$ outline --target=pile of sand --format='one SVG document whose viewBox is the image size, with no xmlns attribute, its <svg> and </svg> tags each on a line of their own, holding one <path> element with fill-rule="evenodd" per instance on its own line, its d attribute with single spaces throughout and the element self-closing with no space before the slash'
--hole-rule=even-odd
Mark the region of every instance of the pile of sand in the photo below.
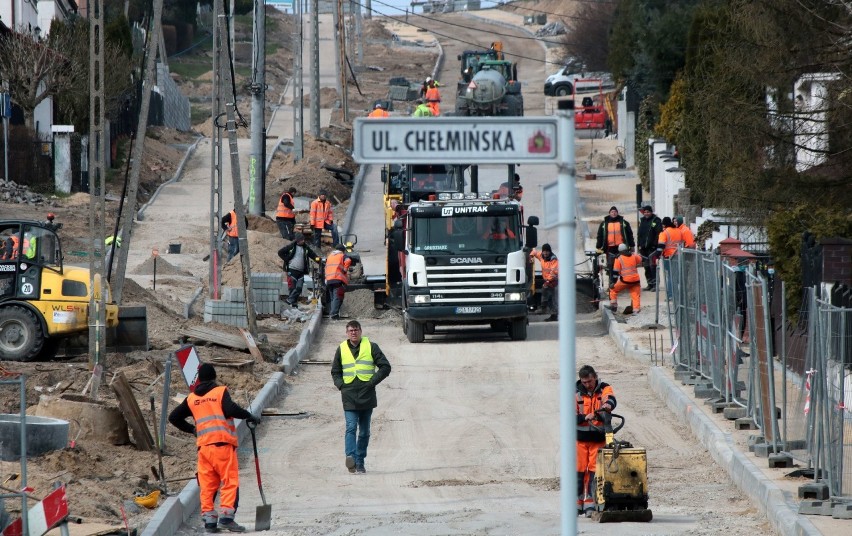
<svg viewBox="0 0 852 536">
<path fill-rule="evenodd" d="M 154 275 L 154 266 L 156 261 L 156 271 L 158 276 L 164 275 L 183 276 L 190 276 L 194 275 L 189 272 L 176 267 L 164 258 L 161 256 L 157 256 L 155 261 L 155 257 L 151 256 L 143 263 L 136 268 L 132 273 L 142 275 Z"/>
</svg>

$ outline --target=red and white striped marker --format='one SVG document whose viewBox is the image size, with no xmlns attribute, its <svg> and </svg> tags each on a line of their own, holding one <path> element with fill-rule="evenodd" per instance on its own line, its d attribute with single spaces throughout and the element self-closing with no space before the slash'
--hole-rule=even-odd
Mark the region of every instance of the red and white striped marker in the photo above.
<svg viewBox="0 0 852 536">
<path fill-rule="evenodd" d="M 50 492 L 45 498 L 30 509 L 27 514 L 29 535 L 42 536 L 65 520 L 69 513 L 65 486 L 63 485 Z M 22 536 L 22 519 L 18 518 L 2 531 L 3 536 Z"/>
<path fill-rule="evenodd" d="M 196 350 L 193 345 L 187 345 L 177 350 L 175 354 L 181 367 L 183 376 L 188 387 L 193 391 L 197 382 L 198 370 L 200 366 L 200 361 Z"/>
</svg>

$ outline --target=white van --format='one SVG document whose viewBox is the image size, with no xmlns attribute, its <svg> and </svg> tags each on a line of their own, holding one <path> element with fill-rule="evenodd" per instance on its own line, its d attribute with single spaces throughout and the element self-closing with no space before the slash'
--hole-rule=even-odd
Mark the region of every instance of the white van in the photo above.
<svg viewBox="0 0 852 536">
<path fill-rule="evenodd" d="M 578 71 L 576 64 L 567 64 L 557 72 L 547 77 L 544 86 L 544 94 L 547 96 L 565 96 L 573 94 L 574 81 L 581 79 L 593 79 L 602 81 L 603 90 L 614 89 L 615 85 L 611 73 L 599 71 Z M 600 89 L 596 81 L 595 82 L 581 83 L 577 89 L 578 92 Z"/>
</svg>

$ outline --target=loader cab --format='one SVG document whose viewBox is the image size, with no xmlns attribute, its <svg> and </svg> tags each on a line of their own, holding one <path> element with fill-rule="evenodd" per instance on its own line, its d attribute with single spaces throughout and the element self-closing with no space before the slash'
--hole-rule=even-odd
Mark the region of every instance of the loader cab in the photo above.
<svg viewBox="0 0 852 536">
<path fill-rule="evenodd" d="M 21 221 L 0 221 L 0 300 L 13 299 L 37 299 L 40 295 L 42 277 L 41 273 L 44 268 L 61 274 L 63 269 L 61 251 L 59 239 L 54 230 L 39 222 L 19 220 Z"/>
<path fill-rule="evenodd" d="M 427 200 L 431 197 L 443 192 L 455 193 L 464 191 L 464 178 L 458 166 L 442 164 L 416 164 L 401 166 L 400 175 L 403 194 L 403 203 L 408 204 L 423 200 Z"/>
</svg>

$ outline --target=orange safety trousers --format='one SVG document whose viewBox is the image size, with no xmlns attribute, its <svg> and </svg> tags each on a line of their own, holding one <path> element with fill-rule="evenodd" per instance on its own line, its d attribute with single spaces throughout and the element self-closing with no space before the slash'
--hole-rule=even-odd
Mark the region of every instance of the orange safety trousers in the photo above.
<svg viewBox="0 0 852 536">
<path fill-rule="evenodd" d="M 205 522 L 215 522 L 217 518 L 214 505 L 214 501 L 217 491 L 220 493 L 220 510 L 222 517 L 233 518 L 235 511 L 235 505 L 239 484 L 239 468 L 236 448 L 228 443 L 218 446 L 212 444 L 198 447 L 197 474 L 200 491 L 201 516 Z"/>
<path fill-rule="evenodd" d="M 596 470 L 596 464 L 598 451 L 605 446 L 605 442 L 594 442 L 576 441 L 577 459 L 577 478 L 582 480 L 582 488 L 578 484 L 577 509 L 587 509 L 593 507 L 594 503 L 594 483 L 591 479 Z"/>
<path fill-rule="evenodd" d="M 632 305 L 634 312 L 638 312 L 640 309 L 641 282 L 630 283 L 630 282 L 625 283 L 618 279 L 610 290 L 609 293 L 611 303 L 617 302 L 617 295 L 627 289 L 630 292 Z"/>
</svg>

